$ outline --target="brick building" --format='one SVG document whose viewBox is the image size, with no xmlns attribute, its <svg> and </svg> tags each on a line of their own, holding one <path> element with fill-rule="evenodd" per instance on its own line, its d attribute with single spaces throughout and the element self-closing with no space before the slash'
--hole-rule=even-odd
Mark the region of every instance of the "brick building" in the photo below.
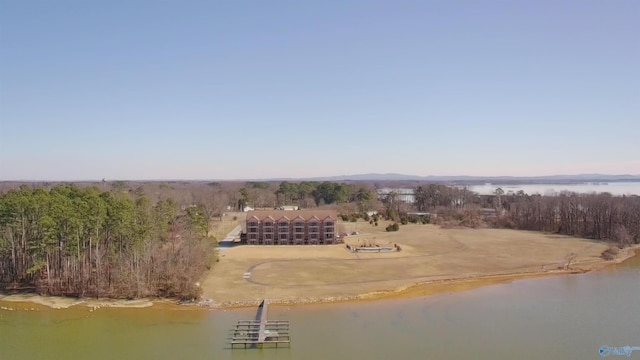
<svg viewBox="0 0 640 360">
<path fill-rule="evenodd" d="M 248 212 L 244 231 L 247 243 L 254 245 L 278 245 L 329 244 L 336 243 L 336 232 L 337 212 L 328 210 L 262 210 Z"/>
</svg>

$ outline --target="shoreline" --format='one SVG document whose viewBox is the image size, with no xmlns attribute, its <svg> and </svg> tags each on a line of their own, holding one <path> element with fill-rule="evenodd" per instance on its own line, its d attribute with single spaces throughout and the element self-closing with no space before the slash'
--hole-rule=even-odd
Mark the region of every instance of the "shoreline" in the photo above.
<svg viewBox="0 0 640 360">
<path fill-rule="evenodd" d="M 356 303 L 380 300 L 392 300 L 413 298 L 430 295 L 470 290 L 486 286 L 509 283 L 520 280 L 524 280 L 551 276 L 581 274 L 602 270 L 622 263 L 636 256 L 640 256 L 640 244 L 621 250 L 620 255 L 614 260 L 597 262 L 581 268 L 582 263 L 574 263 L 571 269 L 561 270 L 547 270 L 464 276 L 453 278 L 423 281 L 392 289 L 384 289 L 355 295 L 341 296 L 332 296 L 312 298 L 280 298 L 269 299 L 270 304 L 277 306 L 299 306 L 317 304 L 340 303 Z M 174 309 L 208 309 L 215 310 L 237 309 L 258 306 L 261 300 L 244 300 L 221 302 L 216 302 L 211 299 L 204 299 L 193 302 L 181 302 L 170 299 L 142 299 L 126 300 L 112 299 L 72 298 L 31 294 L 0 295 L 0 310 L 17 310 L 38 311 L 42 308 L 57 309 L 65 309 L 79 307 L 85 307 L 92 311 L 102 308 L 143 308 L 158 307 Z M 8 305 L 10 304 L 19 305 L 20 309 Z"/>
</svg>

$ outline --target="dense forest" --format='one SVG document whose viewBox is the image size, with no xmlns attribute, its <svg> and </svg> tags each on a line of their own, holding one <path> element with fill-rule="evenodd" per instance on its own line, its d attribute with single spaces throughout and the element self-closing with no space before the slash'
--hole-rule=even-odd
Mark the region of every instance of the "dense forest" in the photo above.
<svg viewBox="0 0 640 360">
<path fill-rule="evenodd" d="M 558 196 L 531 196 L 527 195 L 503 196 L 499 206 L 505 208 L 505 213 L 500 225 L 520 229 L 542 231 L 600 240 L 608 240 L 617 242 L 620 246 L 625 246 L 635 243 L 640 243 L 640 197 L 616 197 L 609 194 L 582 194 L 569 193 Z"/>
<path fill-rule="evenodd" d="M 72 185 L 58 185 L 49 190 L 24 186 L 0 194 L 0 290 L 20 289 L 53 295 L 129 298 L 148 296 L 166 296 L 190 298 L 198 295 L 197 281 L 211 263 L 212 241 L 207 239 L 207 223 L 201 209 L 196 206 L 181 211 L 174 201 L 168 198 L 151 202 L 140 188 L 135 192 L 124 190 L 102 191 L 95 187 L 79 187 Z"/>
</svg>

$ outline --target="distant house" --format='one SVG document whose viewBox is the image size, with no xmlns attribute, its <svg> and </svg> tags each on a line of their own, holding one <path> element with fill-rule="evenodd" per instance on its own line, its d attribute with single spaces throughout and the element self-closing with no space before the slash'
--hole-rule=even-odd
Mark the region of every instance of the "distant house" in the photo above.
<svg viewBox="0 0 640 360">
<path fill-rule="evenodd" d="M 245 227 L 247 243 L 253 245 L 279 245 L 332 244 L 336 242 L 336 232 L 337 212 L 328 210 L 265 210 L 261 211 L 251 211 L 247 214 Z"/>
<path fill-rule="evenodd" d="M 407 212 L 407 215 L 412 216 L 431 216 L 432 214 L 428 212 Z"/>
<path fill-rule="evenodd" d="M 285 211 L 294 211 L 299 210 L 299 207 L 296 205 L 282 205 L 284 206 L 280 206 L 279 209 Z"/>
</svg>

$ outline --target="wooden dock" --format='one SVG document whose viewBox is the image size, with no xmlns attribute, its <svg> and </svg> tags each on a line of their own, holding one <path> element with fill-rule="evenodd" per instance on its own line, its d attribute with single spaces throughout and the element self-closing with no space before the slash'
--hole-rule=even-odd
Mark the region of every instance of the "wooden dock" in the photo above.
<svg viewBox="0 0 640 360">
<path fill-rule="evenodd" d="M 267 320 L 268 306 L 268 302 L 265 298 L 259 306 L 254 320 L 240 320 L 236 325 L 231 340 L 231 349 L 241 348 L 290 347 L 289 320 Z"/>
</svg>

